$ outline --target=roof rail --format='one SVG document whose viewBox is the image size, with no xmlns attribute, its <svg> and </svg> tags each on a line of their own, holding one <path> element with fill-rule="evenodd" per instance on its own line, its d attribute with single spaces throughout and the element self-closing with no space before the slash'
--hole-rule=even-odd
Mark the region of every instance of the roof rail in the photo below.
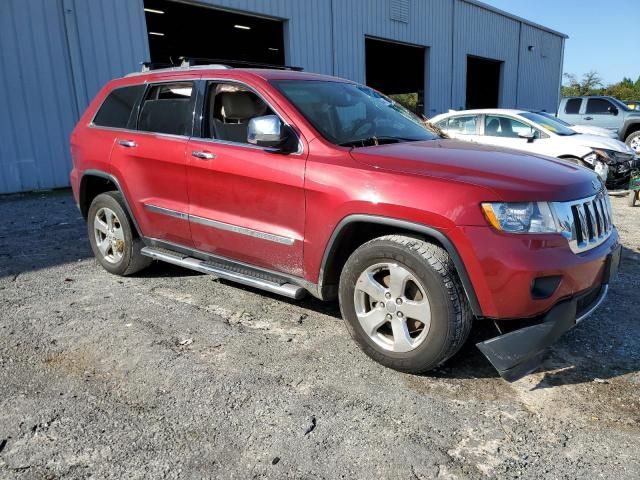
<svg viewBox="0 0 640 480">
<path fill-rule="evenodd" d="M 272 64 L 239 60 L 220 59 L 195 57 L 179 57 L 181 61 L 181 66 L 196 66 L 208 64 L 221 64 L 226 65 L 232 68 L 255 68 L 276 69 L 285 70 L 302 71 L 303 67 L 284 65 Z"/>
<path fill-rule="evenodd" d="M 151 72 L 160 72 L 182 71 L 190 69 L 221 69 L 244 68 L 258 68 L 303 71 L 302 67 L 269 64 L 237 60 L 214 59 L 195 57 L 179 57 L 180 63 L 178 64 L 163 62 L 141 62 L 141 71 L 128 74 L 127 77 L 139 75 Z"/>
</svg>

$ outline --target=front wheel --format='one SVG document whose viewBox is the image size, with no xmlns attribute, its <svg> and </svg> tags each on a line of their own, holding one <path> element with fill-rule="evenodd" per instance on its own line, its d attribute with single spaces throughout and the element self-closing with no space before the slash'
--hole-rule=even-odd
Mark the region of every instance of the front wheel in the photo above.
<svg viewBox="0 0 640 480">
<path fill-rule="evenodd" d="M 341 274 L 339 292 L 340 308 L 350 334 L 366 354 L 383 365 L 398 370 L 411 373 L 420 373 L 441 365 L 461 348 L 469 334 L 473 317 L 452 261 L 446 251 L 440 246 L 407 236 L 389 235 L 372 240 L 359 247 L 348 259 Z"/>
<path fill-rule="evenodd" d="M 634 132 L 627 136 L 626 140 L 625 138 L 625 143 L 635 151 L 636 155 L 640 155 L 640 130 Z"/>
<path fill-rule="evenodd" d="M 109 272 L 118 275 L 130 275 L 148 266 L 153 261 L 139 252 L 144 246 L 136 231 L 132 227 L 132 223 L 122 204 L 122 198 L 119 192 L 108 192 L 96 196 L 89 209 L 87 221 L 90 244 L 94 254 L 99 263 Z"/>
</svg>

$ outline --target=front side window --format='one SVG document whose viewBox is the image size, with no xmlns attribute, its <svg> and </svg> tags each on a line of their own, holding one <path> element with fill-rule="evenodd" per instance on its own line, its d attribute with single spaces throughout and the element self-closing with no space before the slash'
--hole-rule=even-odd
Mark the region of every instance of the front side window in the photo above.
<svg viewBox="0 0 640 480">
<path fill-rule="evenodd" d="M 612 103 L 605 99 L 599 98 L 589 98 L 587 102 L 586 113 L 589 114 L 610 114 L 609 109 L 613 106 Z"/>
<path fill-rule="evenodd" d="M 440 137 L 427 129 L 421 119 L 396 102 L 366 86 L 343 82 L 316 80 L 279 80 L 272 82 L 322 136 L 333 144 L 354 147 L 361 147 L 381 144 L 411 141 L 432 140 Z"/>
<path fill-rule="evenodd" d="M 455 133 L 465 135 L 477 135 L 477 115 L 466 115 L 464 116 L 451 117 L 442 122 L 444 125 L 439 127 L 449 133 Z"/>
<path fill-rule="evenodd" d="M 247 137 L 249 121 L 253 118 L 268 115 L 274 115 L 273 110 L 254 92 L 243 85 L 235 83 L 209 83 L 205 108 L 203 137 L 238 143 L 249 144 Z"/>
<path fill-rule="evenodd" d="M 193 112 L 195 100 L 195 90 L 192 82 L 177 82 L 163 84 L 151 85 L 141 106 L 137 130 L 149 132 L 178 135 L 191 135 Z"/>
<path fill-rule="evenodd" d="M 485 135 L 489 136 L 511 138 L 519 138 L 520 135 L 528 135 L 535 134 L 536 130 L 530 126 L 509 117 L 490 115 L 485 115 Z"/>
<path fill-rule="evenodd" d="M 132 119 L 132 113 L 135 106 L 145 89 L 145 85 L 137 85 L 133 86 L 123 87 L 114 90 L 108 95 L 95 116 L 93 121 L 93 125 L 114 128 L 128 128 Z"/>
<path fill-rule="evenodd" d="M 579 114 L 580 109 L 582 101 L 582 99 L 578 98 L 572 98 L 568 100 L 567 101 L 565 107 L 565 113 L 568 114 Z"/>
</svg>

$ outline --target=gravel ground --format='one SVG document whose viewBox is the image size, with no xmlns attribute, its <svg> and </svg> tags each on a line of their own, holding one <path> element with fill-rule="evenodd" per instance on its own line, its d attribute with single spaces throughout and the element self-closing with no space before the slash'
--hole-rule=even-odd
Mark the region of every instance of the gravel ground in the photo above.
<svg viewBox="0 0 640 480">
<path fill-rule="evenodd" d="M 586 322 L 566 335 L 552 348 L 541 371 L 510 385 L 501 379 L 470 342 L 446 367 L 426 376 L 412 376 L 385 369 L 363 355 L 348 336 L 336 306 L 311 299 L 293 302 L 165 264 L 156 264 L 140 275 L 123 279 L 106 273 L 92 258 L 82 220 L 68 191 L 0 198 L 0 278 L 0 478 L 242 478 L 531 478 L 640 478 L 640 328 L 638 309 L 640 286 L 640 208 L 626 207 L 626 198 L 611 198 L 625 251 L 621 273 L 607 304 Z M 493 336 L 492 329 L 477 323 L 472 334 L 475 341 Z"/>
</svg>

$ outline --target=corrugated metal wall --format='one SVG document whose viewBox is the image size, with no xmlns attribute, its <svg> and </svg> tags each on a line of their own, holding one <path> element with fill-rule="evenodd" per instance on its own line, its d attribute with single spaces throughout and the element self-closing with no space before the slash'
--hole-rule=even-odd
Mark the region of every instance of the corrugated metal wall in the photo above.
<svg viewBox="0 0 640 480">
<path fill-rule="evenodd" d="M 365 36 L 377 37 L 427 47 L 425 65 L 425 112 L 429 116 L 448 108 L 451 84 L 451 55 L 452 1 L 409 1 L 408 23 L 391 20 L 391 4 L 389 0 L 349 0 L 333 2 L 334 32 L 334 67 L 335 75 L 365 83 Z"/>
<path fill-rule="evenodd" d="M 75 100 L 65 37 L 63 12 L 59 2 L 48 0 L 1 0 L 0 5 L 0 96 L 2 104 L 0 111 L 0 193 L 56 187 L 67 185 L 70 166 L 68 151 L 68 135 L 73 127 L 78 110 Z"/>
<path fill-rule="evenodd" d="M 285 20 L 286 63 L 303 66 L 308 71 L 333 74 L 365 83 L 365 36 L 377 37 L 426 47 L 425 99 L 428 116 L 465 105 L 466 55 L 473 55 L 503 61 L 501 100 L 503 107 L 557 108 L 564 42 L 562 37 L 479 5 L 474 0 L 201 0 L 196 3 Z M 69 168 L 68 137 L 77 118 L 102 85 L 110 79 L 139 69 L 139 62 L 149 59 L 143 0 L 0 0 L 0 91 L 6 108 L 0 110 L 0 193 L 67 186 Z"/>
<path fill-rule="evenodd" d="M 564 38 L 522 23 L 520 46 L 520 67 L 517 81 L 518 89 L 518 95 L 517 104 L 519 108 L 542 109 L 555 113 L 559 100 L 559 91 L 563 65 Z M 529 46 L 533 46 L 533 50 L 529 52 Z"/>
<path fill-rule="evenodd" d="M 502 66 L 500 92 L 500 106 L 507 108 L 513 108 L 517 105 L 516 92 L 518 69 L 518 50 L 520 30 L 520 22 L 461 0 L 455 0 L 455 17 L 453 42 L 455 55 L 453 60 L 451 108 L 458 109 L 463 109 L 466 102 L 466 90 L 467 56 L 470 55 L 502 61 Z"/>
</svg>

